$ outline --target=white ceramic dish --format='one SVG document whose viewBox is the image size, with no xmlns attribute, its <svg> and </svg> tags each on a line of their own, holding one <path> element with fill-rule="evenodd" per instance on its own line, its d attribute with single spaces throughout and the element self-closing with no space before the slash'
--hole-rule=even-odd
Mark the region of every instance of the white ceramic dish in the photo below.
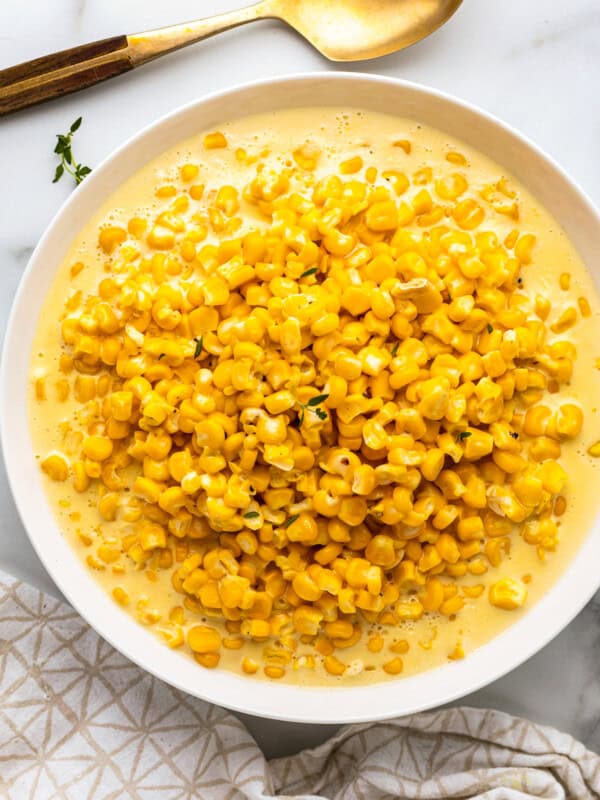
<svg viewBox="0 0 600 800">
<path fill-rule="evenodd" d="M 453 700 L 477 689 L 519 665 L 547 643 L 576 615 L 600 585 L 596 556 L 600 548 L 600 517 L 591 522 L 590 533 L 567 570 L 542 600 L 508 630 L 466 658 L 428 672 L 390 682 L 357 687 L 308 688 L 255 680 L 219 670 L 204 670 L 183 654 L 169 649 L 150 632 L 121 611 L 94 580 L 61 534 L 45 495 L 33 456 L 28 424 L 26 394 L 31 348 L 36 322 L 45 295 L 72 239 L 114 189 L 155 156 L 200 130 L 242 115 L 303 106 L 349 106 L 414 118 L 457 137 L 494 159 L 519 178 L 562 224 L 591 272 L 600 250 L 600 216 L 589 201 L 560 168 L 531 143 L 489 115 L 442 93 L 396 80 L 349 73 L 322 73 L 302 75 L 250 84 L 199 100 L 161 119 L 124 145 L 92 173 L 63 206 L 38 244 L 24 275 L 10 317 L 4 346 L 0 384 L 0 428 L 10 484 L 25 527 L 41 561 L 68 600 L 103 637 L 126 656 L 161 679 L 193 695 L 233 709 L 260 716 L 300 722 L 323 723 L 377 720 L 418 711 Z M 596 268 L 595 283 L 600 285 L 600 272 Z"/>
</svg>

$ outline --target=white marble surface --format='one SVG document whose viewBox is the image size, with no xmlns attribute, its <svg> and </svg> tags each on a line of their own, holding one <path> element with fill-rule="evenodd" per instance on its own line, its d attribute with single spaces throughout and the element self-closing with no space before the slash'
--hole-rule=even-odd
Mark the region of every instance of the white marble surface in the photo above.
<svg viewBox="0 0 600 800">
<path fill-rule="evenodd" d="M 464 5 L 444 29 L 409 50 L 378 60 L 344 67 L 409 79 L 448 91 L 487 109 L 523 131 L 555 157 L 600 205 L 600 106 L 597 99 L 600 82 L 600 5 L 597 0 L 502 0 L 464 0 Z M 52 186 L 54 133 L 62 132 L 80 114 L 85 118 L 75 144 L 78 158 L 93 166 L 133 133 L 162 114 L 205 93 L 251 79 L 325 68 L 335 69 L 292 32 L 274 22 L 263 22 L 222 35 L 88 91 L 0 120 L 0 173 L 3 191 L 0 218 L 0 263 L 1 267 L 0 326 L 3 332 L 14 291 L 33 247 L 70 189 L 67 181 Z M 599 595 L 571 625 L 536 657 L 503 679 L 465 699 L 468 703 L 494 707 L 557 726 L 583 740 L 590 747 L 600 751 L 600 599 Z M 3 0 L 0 4 L 0 67 L 83 42 L 125 32 L 142 30 L 234 8 L 237 0 L 172 0 L 168 3 L 116 0 Z M 3 471 L 0 475 L 0 567 L 52 592 L 57 591 L 35 557 L 18 520 Z M 294 725 L 247 718 L 247 723 L 268 755 L 281 755 L 325 739 L 334 728 Z"/>
</svg>

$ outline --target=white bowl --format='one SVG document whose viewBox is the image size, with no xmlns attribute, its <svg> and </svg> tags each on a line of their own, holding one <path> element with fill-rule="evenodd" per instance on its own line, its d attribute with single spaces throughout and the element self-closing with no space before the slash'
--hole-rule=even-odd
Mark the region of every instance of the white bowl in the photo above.
<svg viewBox="0 0 600 800">
<path fill-rule="evenodd" d="M 47 291 L 72 239 L 115 188 L 157 155 L 200 130 L 251 113 L 306 106 L 347 106 L 410 117 L 442 130 L 492 157 L 520 179 L 560 222 L 589 268 L 595 266 L 600 248 L 600 217 L 590 202 L 558 166 L 531 143 L 489 115 L 442 93 L 401 81 L 351 73 L 321 73 L 295 76 L 249 84 L 193 102 L 158 121 L 125 144 L 92 173 L 61 208 L 34 252 L 20 284 L 5 339 L 0 389 L 1 434 L 10 483 L 19 512 L 37 554 L 64 595 L 97 632 L 128 658 L 161 679 L 193 695 L 242 712 L 298 722 L 327 723 L 375 720 L 416 712 L 463 696 L 513 669 L 546 644 L 576 615 L 600 585 L 597 554 L 600 550 L 600 520 L 594 519 L 587 537 L 567 570 L 541 601 L 503 633 L 462 660 L 407 678 L 355 687 L 308 688 L 251 679 L 221 670 L 203 670 L 191 658 L 172 650 L 119 609 L 89 573 L 60 532 L 39 478 L 39 468 L 34 460 L 28 422 L 26 392 L 34 328 Z"/>
</svg>

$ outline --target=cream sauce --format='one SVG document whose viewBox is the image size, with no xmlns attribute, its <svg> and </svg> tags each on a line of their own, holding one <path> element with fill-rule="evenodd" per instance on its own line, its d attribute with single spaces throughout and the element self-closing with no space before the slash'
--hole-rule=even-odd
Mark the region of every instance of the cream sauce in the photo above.
<svg viewBox="0 0 600 800">
<path fill-rule="evenodd" d="M 256 165 L 241 164 L 234 155 L 237 147 L 261 156 L 265 164 L 280 169 L 291 162 L 291 153 L 307 140 L 323 149 L 316 175 L 338 173 L 340 161 L 361 154 L 366 166 L 401 170 L 410 176 L 421 167 L 432 166 L 436 177 L 461 171 L 475 191 L 506 174 L 488 158 L 440 132 L 405 119 L 362 111 L 318 108 L 296 110 L 242 118 L 220 126 L 229 141 L 228 149 L 206 151 L 201 133 L 160 156 L 116 190 L 75 239 L 55 279 L 40 315 L 32 358 L 32 377 L 45 376 L 49 399 L 39 402 L 31 388 L 31 428 L 38 458 L 62 446 L 60 426 L 74 417 L 78 404 L 72 399 L 59 403 L 53 387 L 59 377 L 58 360 L 61 350 L 60 323 L 66 297 L 75 291 L 94 292 L 104 272 L 106 258 L 96 244 L 101 223 L 125 224 L 133 216 L 154 216 L 173 199 L 157 200 L 155 186 L 172 182 L 182 191 L 178 169 L 187 162 L 201 165 L 197 183 L 206 184 L 206 197 L 225 183 L 241 188 L 255 175 Z M 517 181 L 506 175 L 519 194 L 520 218 L 518 225 L 507 216 L 490 211 L 480 229 L 495 231 L 501 240 L 515 227 L 537 235 L 532 264 L 523 268 L 523 292 L 548 296 L 552 303 L 550 323 L 581 296 L 589 300 L 593 314 L 562 336 L 576 342 L 578 355 L 571 384 L 556 395 L 548 395 L 545 404 L 572 399 L 582 406 L 585 416 L 583 433 L 576 441 L 564 443 L 561 461 L 569 476 L 566 513 L 561 519 L 559 548 L 541 563 L 534 548 L 515 534 L 510 557 L 481 577 L 470 576 L 459 581 L 468 584 L 489 583 L 502 577 L 530 576 L 528 605 L 521 611 L 506 612 L 489 604 L 486 591 L 479 599 L 471 599 L 455 619 L 432 617 L 404 624 L 389 634 L 389 640 L 408 639 L 411 648 L 404 657 L 404 675 L 426 670 L 445 662 L 459 640 L 467 655 L 514 622 L 544 595 L 570 561 L 585 536 L 598 503 L 594 492 L 587 490 L 599 481 L 598 463 L 585 454 L 588 446 L 600 437 L 596 404 L 600 391 L 600 373 L 594 366 L 600 352 L 597 298 L 593 283 L 561 227 Z M 95 541 L 115 533 L 121 523 L 104 521 L 97 512 L 95 492 L 76 493 L 69 482 L 55 483 L 42 474 L 49 501 L 55 509 L 60 528 L 83 559 L 95 549 L 82 543 L 79 531 Z M 130 569 L 118 575 L 109 568 L 91 573 L 109 591 L 121 585 L 134 599 L 130 607 L 135 614 L 139 598 L 146 609 L 157 609 L 163 616 L 156 629 L 167 621 L 169 609 L 183 601 L 171 586 L 168 574 L 163 571 L 155 583 L 143 572 Z M 289 669 L 285 679 L 304 683 L 363 682 L 388 678 L 377 666 L 394 657 L 386 645 L 379 655 L 366 651 L 364 634 L 360 644 L 335 654 L 346 663 L 361 658 L 367 668 L 361 674 L 335 679 L 322 670 Z M 241 650 L 222 650 L 220 666 L 238 671 L 242 656 L 253 655 L 260 660 L 263 644 L 250 643 Z M 458 151 L 467 157 L 468 166 L 458 168 L 444 158 L 449 151 Z M 572 274 L 569 292 L 559 288 L 559 275 L 565 272 Z M 257 224 L 250 207 L 244 207 L 245 229 Z M 413 145 L 409 155 L 392 143 L 402 138 Z M 70 275 L 70 266 L 80 260 L 86 267 L 73 279 Z M 198 618 L 186 610 L 186 625 L 198 624 Z M 115 614 L 125 613 L 115 605 Z"/>
</svg>

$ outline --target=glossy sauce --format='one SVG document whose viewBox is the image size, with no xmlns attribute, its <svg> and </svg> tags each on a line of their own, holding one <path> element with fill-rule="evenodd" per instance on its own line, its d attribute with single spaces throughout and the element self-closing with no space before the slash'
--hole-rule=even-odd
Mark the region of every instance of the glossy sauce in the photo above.
<svg viewBox="0 0 600 800">
<path fill-rule="evenodd" d="M 360 154 L 367 166 L 401 170 L 410 176 L 422 167 L 432 166 L 436 178 L 458 170 L 445 156 L 453 150 L 465 155 L 468 165 L 459 167 L 474 190 L 505 176 L 501 168 L 479 153 L 437 131 L 408 120 L 375 113 L 335 109 L 304 109 L 245 118 L 220 126 L 229 143 L 228 149 L 205 151 L 201 133 L 162 155 L 121 186 L 94 216 L 73 243 L 49 293 L 39 321 L 32 358 L 32 378 L 46 377 L 47 400 L 39 402 L 31 390 L 31 428 L 38 458 L 61 446 L 60 424 L 73 418 L 79 404 L 72 398 L 59 403 L 54 390 L 61 350 L 60 325 L 65 299 L 76 290 L 92 293 L 103 276 L 105 257 L 97 247 L 98 229 L 103 222 L 126 225 L 131 216 L 154 215 L 171 202 L 155 198 L 155 186 L 166 183 L 180 185 L 179 168 L 190 161 L 201 165 L 197 182 L 206 184 L 206 193 L 228 183 L 240 189 L 255 175 L 256 166 L 239 163 L 234 152 L 240 147 L 278 169 L 291 162 L 291 153 L 307 140 L 315 143 L 323 150 L 316 176 L 338 173 L 341 161 Z M 512 176 L 506 176 L 519 194 L 520 222 L 494 212 L 488 213 L 480 230 L 493 230 L 501 241 L 515 226 L 538 237 L 532 264 L 523 268 L 523 292 L 548 296 L 552 303 L 549 324 L 580 296 L 588 299 L 593 314 L 559 337 L 574 340 L 578 351 L 572 383 L 556 395 L 545 395 L 544 404 L 572 399 L 583 407 L 585 418 L 583 432 L 576 440 L 563 443 L 561 462 L 569 476 L 566 513 L 561 518 L 559 548 L 542 562 L 533 547 L 514 534 L 510 557 L 481 577 L 470 575 L 457 581 L 469 584 L 486 583 L 486 592 L 468 602 L 455 619 L 427 615 L 416 623 L 404 623 L 386 634 L 386 643 L 380 654 L 367 652 L 365 634 L 355 647 L 335 653 L 347 663 L 360 658 L 366 669 L 354 676 L 352 667 L 342 678 L 334 678 L 322 670 L 289 669 L 284 680 L 308 683 L 361 682 L 387 679 L 386 673 L 376 667 L 393 657 L 387 646 L 395 640 L 407 640 L 411 648 L 403 657 L 405 675 L 425 670 L 444 663 L 459 642 L 467 655 L 521 617 L 547 590 L 570 562 L 598 505 L 595 494 L 587 489 L 598 482 L 598 465 L 585 451 L 600 435 L 596 403 L 600 393 L 600 374 L 594 364 L 600 352 L 599 304 L 592 281 L 560 226 Z M 92 540 L 119 528 L 119 522 L 106 522 L 97 514 L 95 489 L 79 495 L 68 482 L 56 484 L 41 474 L 61 529 L 83 560 L 94 548 L 83 543 L 80 533 Z M 155 583 L 134 568 L 115 576 L 110 567 L 89 573 L 109 590 L 122 585 L 133 599 L 128 609 L 139 617 L 147 609 L 156 609 L 163 617 L 154 627 L 159 633 L 172 607 L 181 604 L 183 598 L 171 586 L 168 571 L 163 571 Z M 490 605 L 487 598 L 487 585 L 503 576 L 519 578 L 530 575 L 528 603 L 523 610 L 508 612 Z M 221 650 L 220 666 L 238 671 L 242 656 L 252 655 L 260 661 L 263 644 L 249 643 L 241 650 Z M 251 206 L 244 206 L 244 231 L 258 224 Z M 572 276 L 569 292 L 560 289 L 559 276 L 566 272 Z M 73 279 L 70 275 L 70 266 L 80 260 L 86 267 Z M 392 143 L 400 139 L 411 142 L 410 154 Z M 198 624 L 199 618 L 186 610 L 186 625 Z M 115 604 L 115 614 L 126 613 Z M 144 598 L 140 611 L 135 601 Z"/>
</svg>

